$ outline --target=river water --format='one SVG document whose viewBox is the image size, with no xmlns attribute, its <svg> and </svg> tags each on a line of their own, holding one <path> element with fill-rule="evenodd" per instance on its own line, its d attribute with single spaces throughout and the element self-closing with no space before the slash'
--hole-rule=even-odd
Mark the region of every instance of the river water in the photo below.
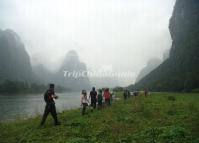
<svg viewBox="0 0 199 143">
<path fill-rule="evenodd" d="M 13 120 L 19 118 L 26 118 L 34 116 L 39 114 L 42 115 L 45 107 L 45 103 L 43 98 L 43 94 L 26 94 L 24 95 L 0 95 L 0 120 Z M 55 99 L 57 111 L 60 112 L 67 109 L 71 109 L 80 107 L 80 99 L 81 95 L 80 92 L 72 92 L 68 93 L 64 93 L 56 94 L 60 97 L 56 100 Z"/>
</svg>

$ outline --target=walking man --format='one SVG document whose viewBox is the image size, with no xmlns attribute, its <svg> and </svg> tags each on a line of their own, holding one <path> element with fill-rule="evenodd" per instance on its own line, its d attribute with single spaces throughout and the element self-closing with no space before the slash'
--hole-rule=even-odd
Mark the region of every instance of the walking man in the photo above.
<svg viewBox="0 0 199 143">
<path fill-rule="evenodd" d="M 45 99 L 46 104 L 42 120 L 40 125 L 43 126 L 49 113 L 51 113 L 51 114 L 54 119 L 54 125 L 60 125 L 60 123 L 57 118 L 57 114 L 55 104 L 54 99 L 58 99 L 58 96 L 55 95 L 54 90 L 54 84 L 50 84 L 49 87 L 49 89 L 45 92 L 44 97 L 44 101 Z"/>
<path fill-rule="evenodd" d="M 97 96 L 97 92 L 95 91 L 95 87 L 93 87 L 91 92 L 90 93 L 89 99 L 91 99 L 91 105 L 94 110 L 96 108 Z"/>
</svg>

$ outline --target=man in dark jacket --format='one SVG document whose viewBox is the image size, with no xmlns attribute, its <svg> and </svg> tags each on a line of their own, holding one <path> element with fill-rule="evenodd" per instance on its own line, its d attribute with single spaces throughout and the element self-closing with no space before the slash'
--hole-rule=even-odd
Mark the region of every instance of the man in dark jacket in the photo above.
<svg viewBox="0 0 199 143">
<path fill-rule="evenodd" d="M 101 109 L 102 107 L 102 103 L 103 99 L 102 90 L 100 89 L 97 97 L 98 107 L 98 109 Z"/>
<path fill-rule="evenodd" d="M 91 106 L 95 109 L 96 108 L 97 96 L 97 92 L 95 91 L 95 87 L 93 87 L 91 92 L 90 93 L 89 100 L 91 97 Z"/>
<path fill-rule="evenodd" d="M 54 90 L 54 84 L 50 84 L 50 85 L 49 89 L 45 92 L 44 97 L 44 101 L 45 99 L 46 104 L 42 120 L 40 125 L 42 126 L 42 124 L 43 126 L 49 113 L 51 113 L 51 114 L 54 119 L 54 124 L 56 125 L 60 125 L 60 123 L 57 118 L 57 114 L 55 104 L 54 99 L 58 99 L 58 96 L 55 95 Z"/>
</svg>

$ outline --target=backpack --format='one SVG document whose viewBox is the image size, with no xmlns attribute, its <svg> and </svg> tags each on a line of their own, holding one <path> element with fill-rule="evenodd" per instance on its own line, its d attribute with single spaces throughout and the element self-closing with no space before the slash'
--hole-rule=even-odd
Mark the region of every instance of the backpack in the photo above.
<svg viewBox="0 0 199 143">
<path fill-rule="evenodd" d="M 47 104 L 48 100 L 48 89 L 44 94 L 44 100 Z"/>
<path fill-rule="evenodd" d="M 102 101 L 103 99 L 103 98 L 102 94 L 98 94 L 98 101 Z"/>
</svg>

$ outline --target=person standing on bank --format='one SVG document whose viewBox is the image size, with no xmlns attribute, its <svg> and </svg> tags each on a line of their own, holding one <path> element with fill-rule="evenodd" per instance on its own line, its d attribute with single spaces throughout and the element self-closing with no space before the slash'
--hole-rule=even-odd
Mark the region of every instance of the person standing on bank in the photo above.
<svg viewBox="0 0 199 143">
<path fill-rule="evenodd" d="M 90 93 L 89 99 L 91 99 L 91 107 L 94 109 L 96 109 L 97 96 L 97 92 L 95 91 L 95 87 L 93 87 L 91 92 Z"/>
<path fill-rule="evenodd" d="M 100 88 L 99 93 L 97 97 L 98 107 L 98 109 L 102 109 L 102 103 L 103 99 L 102 90 Z"/>
<path fill-rule="evenodd" d="M 60 125 L 60 123 L 57 118 L 57 114 L 55 104 L 54 99 L 58 99 L 58 96 L 55 95 L 54 90 L 54 84 L 50 84 L 49 87 L 49 89 L 45 92 L 44 97 L 44 101 L 45 99 L 46 104 L 42 120 L 40 125 L 43 126 L 49 113 L 51 113 L 51 114 L 54 119 L 54 125 Z"/>
<path fill-rule="evenodd" d="M 106 90 L 105 88 L 104 95 L 103 95 L 105 99 L 105 104 L 106 106 L 110 106 L 111 105 L 110 100 L 110 95 L 111 97 L 109 90 L 109 88 L 107 88 Z"/>
<path fill-rule="evenodd" d="M 149 96 L 148 95 L 148 91 L 147 88 L 145 88 L 144 93 L 145 97 Z"/>
<path fill-rule="evenodd" d="M 82 111 L 82 115 L 85 115 L 86 109 L 87 105 L 88 107 L 89 100 L 87 98 L 87 94 L 86 90 L 82 90 L 81 104 L 83 106 Z"/>
<path fill-rule="evenodd" d="M 124 101 L 126 101 L 128 96 L 128 92 L 127 89 L 124 89 L 123 96 L 124 97 Z"/>
</svg>

